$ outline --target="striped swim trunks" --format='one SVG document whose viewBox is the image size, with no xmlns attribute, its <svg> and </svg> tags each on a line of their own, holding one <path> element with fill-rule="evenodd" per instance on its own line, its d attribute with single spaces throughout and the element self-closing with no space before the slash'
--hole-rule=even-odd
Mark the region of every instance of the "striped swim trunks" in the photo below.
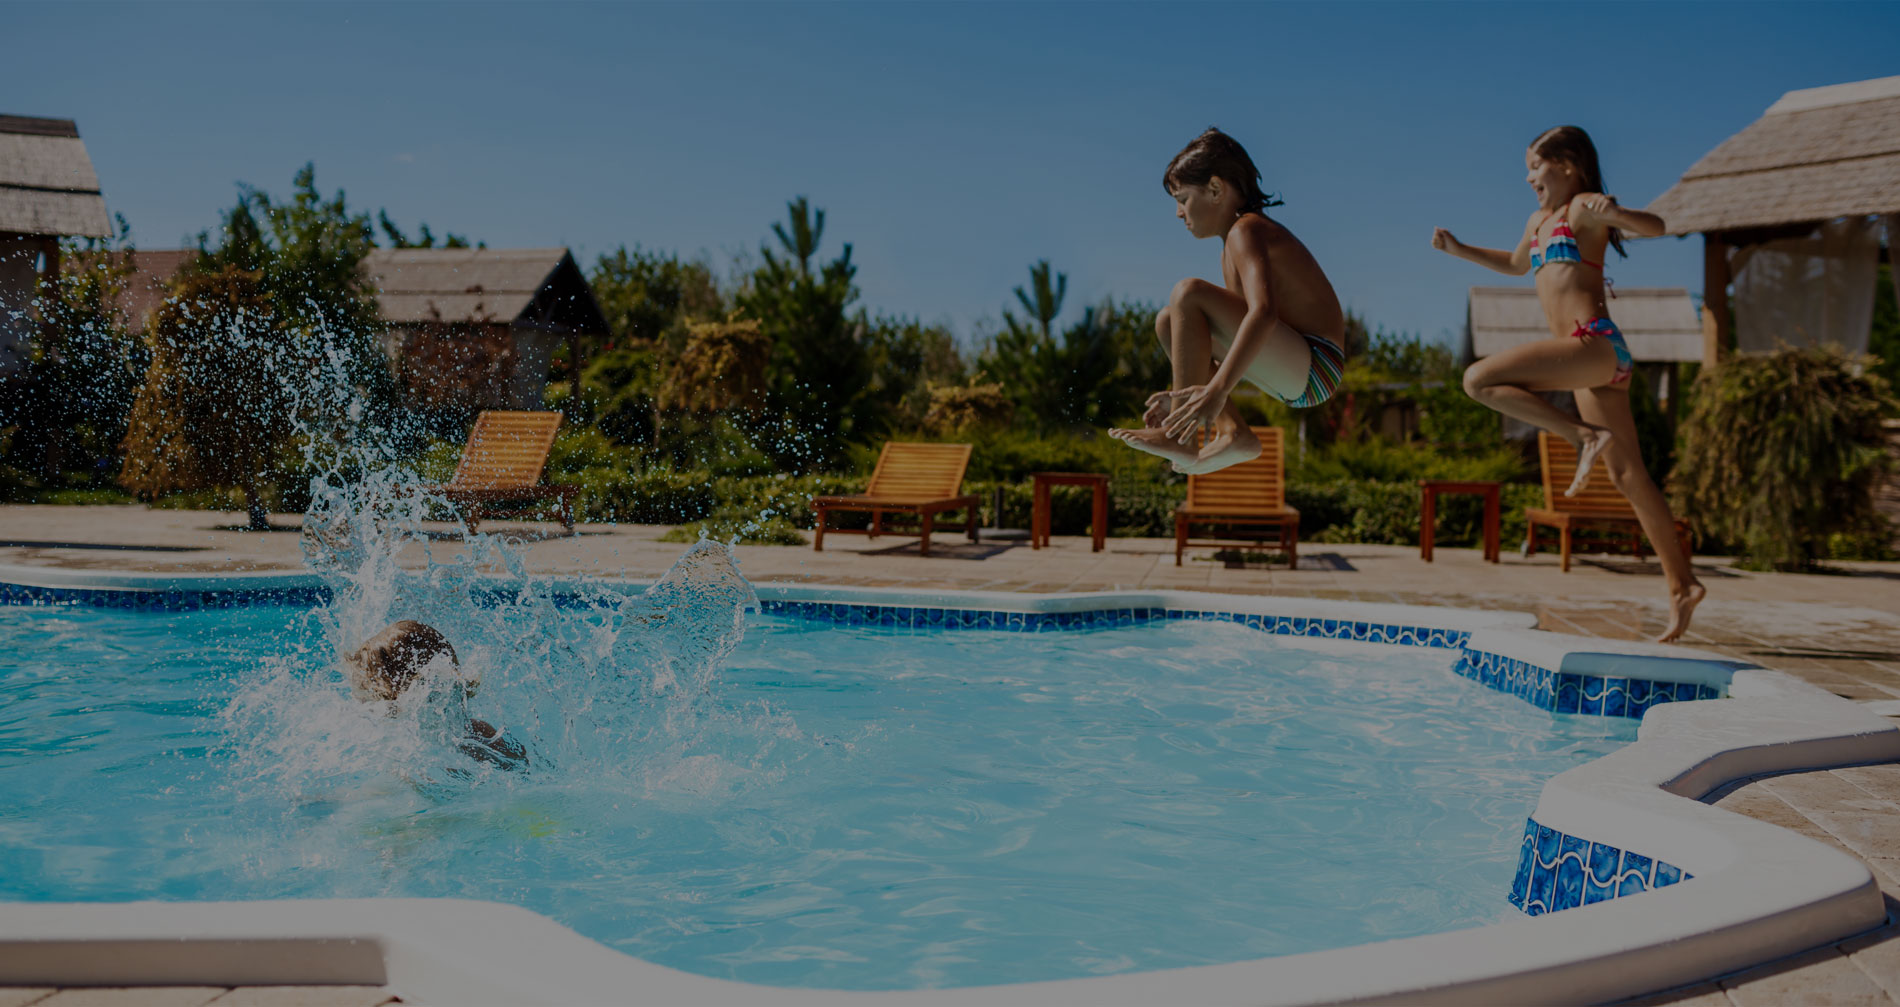
<svg viewBox="0 0 1900 1007">
<path fill-rule="evenodd" d="M 1305 408 L 1320 405 L 1332 397 L 1339 387 L 1344 361 L 1344 352 L 1336 343 L 1324 337 L 1302 333 L 1310 348 L 1311 363 L 1306 387 L 1298 397 L 1290 399 L 1268 389 L 1269 393 L 1296 408 Z"/>
</svg>

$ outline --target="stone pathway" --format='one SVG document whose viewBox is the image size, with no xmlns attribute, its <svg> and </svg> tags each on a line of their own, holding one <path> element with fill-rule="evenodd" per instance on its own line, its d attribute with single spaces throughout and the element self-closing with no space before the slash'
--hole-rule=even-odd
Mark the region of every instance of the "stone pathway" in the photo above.
<svg viewBox="0 0 1900 1007">
<path fill-rule="evenodd" d="M 1604 638 L 1650 638 L 1664 627 L 1660 568 L 1624 558 L 1580 557 L 1566 575 L 1548 554 L 1485 564 L 1474 550 L 1438 549 L 1429 565 L 1410 547 L 1302 543 L 1299 570 L 1278 563 L 1212 561 L 1213 549 L 1193 549 L 1180 567 L 1167 539 L 1110 539 L 1105 552 L 1091 552 L 1088 538 L 1057 538 L 1049 549 L 939 534 L 925 560 L 914 538 L 837 536 L 821 554 L 807 547 L 738 547 L 741 570 L 756 583 L 818 583 L 900 588 L 1040 592 L 1194 590 L 1535 612 L 1545 630 Z M 1888 898 L 1889 923 L 1869 934 L 1707 983 L 1628 1002 L 1716 1007 L 1765 1004 L 1900 1004 L 1900 764 L 1778 776 L 1733 785 L 1708 798 L 1719 806 L 1794 829 L 1846 850 L 1869 864 Z M 1900 716 L 1900 563 L 1844 563 L 1827 575 L 1737 571 L 1725 560 L 1704 558 L 1695 564 L 1710 593 L 1682 643 L 1782 670 L 1889 716 Z M 0 564 L 59 568 L 191 573 L 302 569 L 295 514 L 274 517 L 281 532 L 245 533 L 239 514 L 109 507 L 0 506 Z M 663 573 L 685 547 L 657 541 L 665 527 L 583 525 L 579 536 L 560 536 L 558 526 L 499 522 L 484 526 L 525 548 L 527 568 L 534 573 L 653 579 Z M 338 1007 L 390 1003 L 391 992 L 375 988 L 247 988 L 197 990 L 205 999 L 141 1000 L 142 991 L 0 989 L 0 1007 L 77 1007 L 81 1004 L 305 1004 Z M 442 524 L 401 558 L 407 566 L 466 556 L 454 526 Z"/>
<path fill-rule="evenodd" d="M 171 986 L 120 988 L 107 987 L 71 988 L 0 987 L 0 1007 L 376 1007 L 408 1003 L 386 988 L 359 986 L 281 986 L 203 987 Z"/>
</svg>

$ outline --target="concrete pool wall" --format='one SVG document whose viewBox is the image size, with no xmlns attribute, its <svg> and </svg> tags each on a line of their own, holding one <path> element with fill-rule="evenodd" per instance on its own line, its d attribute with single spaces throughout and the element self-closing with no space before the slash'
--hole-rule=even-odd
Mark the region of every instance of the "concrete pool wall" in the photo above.
<svg viewBox="0 0 1900 1007">
<path fill-rule="evenodd" d="M 1230 620 L 1265 632 L 1457 649 L 1461 674 L 1555 712 L 1643 717 L 1636 743 L 1551 779 L 1526 824 L 1528 866 L 1520 862 L 1521 905 L 1542 912 L 1489 926 L 1359 946 L 1227 964 L 1028 984 L 890 993 L 850 993 L 757 986 L 699 977 L 621 955 L 533 912 L 499 904 L 417 899 L 254 902 L 0 905 L 0 985 L 81 985 L 323 983 L 387 985 L 420 1002 L 495 1003 L 1056 1003 L 1599 1002 L 1684 984 L 1837 940 L 1881 924 L 1887 912 L 1871 875 L 1861 862 L 1812 839 L 1700 803 L 1699 799 L 1729 781 L 1762 774 L 1900 759 L 1900 730 L 1884 719 L 1789 676 L 1688 649 L 1540 633 L 1527 614 L 1182 592 L 1035 595 L 764 585 L 756 590 L 767 611 L 898 631 L 954 625 L 1032 632 L 1154 618 Z M 13 602 L 181 607 L 241 603 L 248 597 L 307 597 L 321 585 L 307 574 L 199 577 L 0 568 L 0 594 Z M 1686 880 L 1656 888 L 1661 866 L 1679 869 Z"/>
</svg>

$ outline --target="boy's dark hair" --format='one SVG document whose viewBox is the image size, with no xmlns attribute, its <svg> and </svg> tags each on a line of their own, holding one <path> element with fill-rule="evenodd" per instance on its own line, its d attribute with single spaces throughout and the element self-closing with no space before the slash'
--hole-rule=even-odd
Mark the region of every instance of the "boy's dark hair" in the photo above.
<svg viewBox="0 0 1900 1007">
<path fill-rule="evenodd" d="M 440 632 L 430 626 L 411 620 L 402 620 L 393 624 L 366 642 L 349 656 L 349 660 L 362 668 L 381 689 L 383 699 L 394 700 L 410 686 L 421 668 L 445 652 L 452 662 L 457 660 L 454 649 Z"/>
<path fill-rule="evenodd" d="M 1597 150 L 1586 131 L 1572 124 L 1549 128 L 1530 143 L 1529 149 L 1543 160 L 1565 162 L 1575 167 L 1582 175 L 1582 187 L 1585 192 L 1605 193 Z M 1608 239 L 1620 256 L 1627 258 L 1619 230 L 1611 227 Z"/>
<path fill-rule="evenodd" d="M 1263 212 L 1265 208 L 1282 205 L 1282 201 L 1263 192 L 1259 183 L 1261 176 L 1252 159 L 1238 142 L 1215 127 L 1210 127 L 1186 146 L 1170 162 L 1163 176 L 1164 189 L 1171 194 L 1182 184 L 1205 186 L 1215 176 L 1240 190 L 1243 204 L 1240 212 Z"/>
</svg>

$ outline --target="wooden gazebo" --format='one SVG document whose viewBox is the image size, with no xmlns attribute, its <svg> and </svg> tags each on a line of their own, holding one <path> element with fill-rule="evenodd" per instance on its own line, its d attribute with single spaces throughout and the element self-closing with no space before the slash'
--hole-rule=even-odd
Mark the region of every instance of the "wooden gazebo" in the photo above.
<svg viewBox="0 0 1900 1007">
<path fill-rule="evenodd" d="M 1663 218 L 1669 235 L 1704 235 L 1704 313 L 1702 361 L 1711 364 L 1734 346 L 1728 290 L 1733 279 L 1732 254 L 1739 248 L 1814 234 L 1824 223 L 1844 218 L 1900 214 L 1900 76 L 1787 92 L 1753 123 L 1706 154 L 1647 209 Z M 1889 244 L 1895 225 L 1889 216 Z"/>
<path fill-rule="evenodd" d="M 20 367 L 35 324 L 32 306 L 38 280 L 58 275 L 61 237 L 107 237 L 112 229 L 99 183 L 74 121 L 66 119 L 0 115 L 0 379 Z"/>
</svg>

